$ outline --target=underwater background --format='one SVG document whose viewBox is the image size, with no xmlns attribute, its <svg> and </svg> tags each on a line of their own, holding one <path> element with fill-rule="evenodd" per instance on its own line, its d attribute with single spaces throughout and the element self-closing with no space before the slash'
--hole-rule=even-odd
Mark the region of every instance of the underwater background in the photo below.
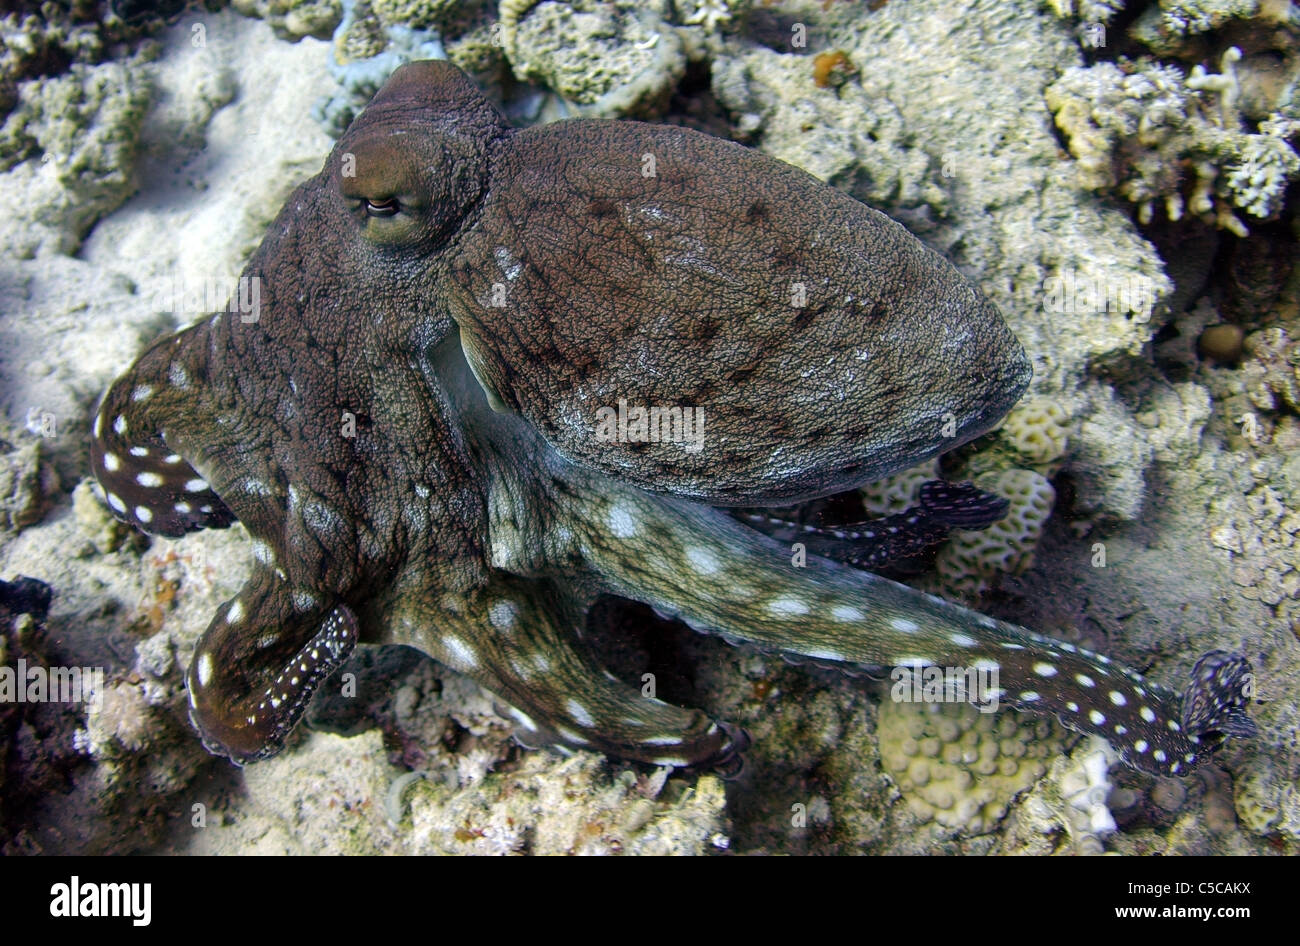
<svg viewBox="0 0 1300 946">
<path fill-rule="evenodd" d="M 102 667 L 96 699 L 75 703 L 0 702 L 0 852 L 23 853 L 1290 853 L 1300 835 L 1296 687 L 1300 606 L 1300 315 L 1294 182 L 1300 174 L 1300 10 L 1278 0 L 930 0 L 455 2 L 444 0 L 239 0 L 209 3 L 54 0 L 0 4 L 0 580 L 0 665 Z M 954 263 L 997 304 L 1034 363 L 1033 385 L 999 430 L 945 458 L 803 512 L 822 521 L 901 512 L 928 478 L 969 479 L 1011 501 L 1009 516 L 986 531 L 955 534 L 907 583 L 1127 664 L 1179 690 L 1198 656 L 1214 649 L 1241 653 L 1253 664 L 1255 739 L 1234 741 L 1183 780 L 1126 769 L 1102 746 L 1039 716 L 894 702 L 885 683 L 725 645 L 628 603 L 606 600 L 590 624 L 601 663 L 632 682 L 653 671 L 663 697 L 745 726 L 754 740 L 736 779 L 521 748 L 489 693 L 409 649 L 366 650 L 351 661 L 361 699 L 319 697 L 283 754 L 240 770 L 206 752 L 188 723 L 183 675 L 199 633 L 250 572 L 249 539 L 241 528 L 150 540 L 116 522 L 90 487 L 88 448 L 96 400 L 148 342 L 217 308 L 291 190 L 316 172 L 338 136 L 399 63 L 450 58 L 520 125 L 579 115 L 671 122 L 741 142 L 802 168 L 891 216 Z M 211 287 L 190 305 L 159 307 L 160 286 Z"/>
</svg>

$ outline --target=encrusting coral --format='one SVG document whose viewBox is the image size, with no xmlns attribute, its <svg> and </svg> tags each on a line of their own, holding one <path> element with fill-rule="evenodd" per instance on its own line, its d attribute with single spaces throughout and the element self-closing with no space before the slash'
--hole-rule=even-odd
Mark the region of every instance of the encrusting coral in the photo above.
<svg viewBox="0 0 1300 946">
<path fill-rule="evenodd" d="M 971 835 L 993 830 L 1015 798 L 1045 774 L 1052 759 L 1061 754 L 1071 737 L 1050 720 L 1009 713 L 984 712 L 966 703 L 912 703 L 885 698 L 881 704 L 878 727 L 882 765 L 901 790 L 914 817 Z"/>
</svg>

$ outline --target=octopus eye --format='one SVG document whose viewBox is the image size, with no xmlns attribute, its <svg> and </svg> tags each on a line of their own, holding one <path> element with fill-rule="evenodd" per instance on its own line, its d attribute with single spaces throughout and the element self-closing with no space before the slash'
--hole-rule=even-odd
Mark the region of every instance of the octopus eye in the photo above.
<svg viewBox="0 0 1300 946">
<path fill-rule="evenodd" d="M 368 200 L 364 202 L 365 210 L 368 216 L 373 217 L 390 217 L 396 215 L 400 209 L 400 205 L 396 198 L 388 198 L 380 201 Z"/>
</svg>

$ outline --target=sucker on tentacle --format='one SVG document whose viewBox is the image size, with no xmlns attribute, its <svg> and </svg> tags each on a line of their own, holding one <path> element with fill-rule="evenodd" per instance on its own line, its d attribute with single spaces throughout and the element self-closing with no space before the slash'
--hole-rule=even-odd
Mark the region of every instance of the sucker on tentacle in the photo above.
<svg viewBox="0 0 1300 946">
<path fill-rule="evenodd" d="M 187 675 L 191 720 L 209 751 L 225 755 L 241 765 L 277 754 L 305 710 L 316 688 L 345 662 L 357 644 L 359 631 L 355 615 L 345 606 L 337 605 L 325 617 L 316 632 L 278 665 L 279 671 L 269 680 L 264 676 L 216 673 L 216 666 L 243 666 L 255 656 L 243 651 L 237 638 L 246 615 L 242 599 L 235 599 L 222 609 L 197 647 Z M 284 646 L 277 640 L 260 649 L 283 654 Z"/>
</svg>

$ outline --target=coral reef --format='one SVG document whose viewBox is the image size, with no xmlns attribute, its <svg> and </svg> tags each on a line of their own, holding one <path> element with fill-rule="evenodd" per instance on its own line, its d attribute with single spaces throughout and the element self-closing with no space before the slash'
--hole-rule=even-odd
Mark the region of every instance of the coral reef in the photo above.
<svg viewBox="0 0 1300 946">
<path fill-rule="evenodd" d="M 932 821 L 925 842 L 877 762 L 874 704 L 852 683 L 709 642 L 690 646 L 700 704 L 755 731 L 748 776 L 728 788 L 728 829 L 713 785 L 687 851 L 720 851 L 720 830 L 738 851 L 1070 852 L 1102 845 L 1126 853 L 1260 853 L 1300 839 L 1297 604 L 1291 500 L 1300 490 L 1300 423 L 1295 418 L 1293 247 L 1277 236 L 1294 225 L 1283 195 L 1300 114 L 1293 41 L 1274 4 L 1160 2 L 1130 34 L 1165 61 L 1097 62 L 1082 26 L 1114 23 L 1118 1 L 1054 0 L 1057 17 L 1024 3 L 825 5 L 814 0 L 794 8 L 811 26 L 812 49 L 793 49 L 786 23 L 763 4 L 677 2 L 654 7 L 689 61 L 706 61 L 712 88 L 692 94 L 702 114 L 722 104 L 738 138 L 800 164 L 892 213 L 983 281 L 1036 359 L 1036 391 L 1070 419 L 1057 481 L 1070 522 L 1048 524 L 1033 570 L 1004 587 L 1001 605 L 1039 631 L 1077 619 L 1080 638 L 1177 680 L 1190 654 L 1211 645 L 1259 654 L 1259 737 L 1176 789 L 1116 772 L 1108 808 L 1122 830 L 1085 833 L 1069 819 L 1105 826 L 1096 798 L 1102 782 L 1077 753 L 1019 796 L 991 834 L 970 836 Z M 99 661 L 103 638 L 128 657 L 110 677 L 111 704 L 92 721 L 69 716 L 55 740 L 23 728 L 9 741 L 0 817 L 22 814 L 5 850 L 125 849 L 121 837 L 149 846 L 175 810 L 173 850 L 405 850 L 384 805 L 395 782 L 414 767 L 427 775 L 403 785 L 402 836 L 421 825 L 429 850 L 507 850 L 518 835 L 496 831 L 518 790 L 553 807 L 546 850 L 629 848 L 639 840 L 614 830 L 649 800 L 587 755 L 563 761 L 535 752 L 516 759 L 486 701 L 449 672 L 375 678 L 393 691 L 358 715 L 354 740 L 315 734 L 270 766 L 216 777 L 176 713 L 182 697 L 167 655 L 190 647 L 208 612 L 239 583 L 244 556 L 233 536 L 159 543 L 147 557 L 80 487 L 88 406 L 143 340 L 187 316 L 152 312 L 131 284 L 185 255 L 198 272 L 236 272 L 290 185 L 316 169 L 325 146 L 300 112 L 327 83 L 328 46 L 308 35 L 294 45 L 271 41 L 268 26 L 221 12 L 202 15 L 238 95 L 214 107 L 214 135 L 182 97 L 190 79 L 159 78 L 158 107 L 174 98 L 176 123 L 133 119 L 102 139 L 124 161 L 120 175 L 87 154 L 112 188 L 173 135 L 213 151 L 207 165 L 166 165 L 124 209 L 100 218 L 77 259 L 44 252 L 79 245 L 82 219 L 50 233 L 18 204 L 66 189 L 33 142 L 46 117 L 5 139 L 27 156 L 0 178 L 12 252 L 0 274 L 6 310 L 4 410 L 19 428 L 34 404 L 58 415 L 58 439 L 8 438 L 47 457 L 64 485 L 44 512 L 0 547 L 4 578 L 38 573 L 60 591 L 50 625 L 74 653 Z M 89 74 L 111 52 L 139 77 L 156 65 L 115 45 L 123 28 L 67 18 L 0 18 L 0 115 L 17 105 L 23 83 Z M 494 86 L 505 66 L 489 4 L 466 4 L 468 28 L 437 0 L 374 0 L 373 23 L 439 30 L 451 58 Z M 1129 222 L 1123 185 L 1150 195 L 1152 223 L 1195 235 L 1158 255 Z M 955 475 L 1038 465 L 1012 451 L 1006 430 L 961 461 Z M 578 802 L 545 788 L 550 781 L 617 799 L 590 836 L 569 817 Z M 934 470 L 903 474 L 863 491 L 873 512 L 894 513 Z M 1196 342 L 1209 325 L 1239 326 L 1246 340 L 1239 360 L 1198 358 Z M 1120 160 L 1088 169 L 1057 147 L 1052 115 L 1069 109 L 1082 147 Z M 815 56 L 837 51 L 861 70 L 818 87 Z M 188 18 L 168 33 L 159 66 L 193 57 Z M 1047 286 L 1067 275 L 1097 292 L 1070 291 L 1074 308 L 1046 309 Z M 1200 142 L 1209 170 L 1169 162 L 1169 146 L 1189 137 Z M 1124 310 L 1106 303 L 1107 287 L 1141 281 L 1144 302 Z M 29 807 L 19 785 L 67 787 L 69 770 L 76 790 Z M 1115 123 L 1128 123 L 1165 144 L 1126 147 Z M 166 789 L 190 779 L 190 789 L 130 802 L 135 783 Z M 1214 245 L 1240 247 L 1226 277 L 1212 260 Z M 195 833 L 188 812 L 198 802 L 209 807 L 208 829 Z M 1049 111 L 1043 89 L 1082 90 Z M 1087 564 L 1092 542 L 1105 541 L 1106 568 Z M 130 760 L 160 752 L 170 774 Z M 1210 201 L 1208 238 L 1191 198 Z M 93 788 L 96 767 L 113 772 L 112 789 Z M 791 826 L 791 804 L 806 806 L 806 826 Z M 1237 239 L 1220 208 L 1252 231 Z M 680 797 L 671 782 L 651 803 Z M 258 0 L 263 16 L 290 5 Z M 160 179 L 185 182 L 158 198 Z M 247 136 L 263 112 L 275 120 Z M 21 652 L 5 635 L 4 658 Z"/>
<path fill-rule="evenodd" d="M 1063 409 L 1055 402 L 1047 399 L 1033 398 L 1022 402 L 1008 417 L 1002 427 L 1013 448 L 1031 465 L 1048 467 L 1059 462 L 1065 454 L 1068 444 L 1068 419 Z"/>
<path fill-rule="evenodd" d="M 728 846 L 722 784 L 709 775 L 690 782 L 667 778 L 667 769 L 642 776 L 626 769 L 610 775 L 598 757 L 586 753 L 564 760 L 538 753 L 483 778 L 464 781 L 402 772 L 387 764 L 380 734 L 372 731 L 351 739 L 325 734 L 313 734 L 296 752 L 247 771 L 247 796 L 238 798 L 217 786 L 194 795 L 203 818 L 174 832 L 169 849 L 179 853 L 222 853 L 249 850 L 264 854 L 635 854 L 680 855 L 722 851 Z M 321 823 L 335 824 L 334 831 L 321 835 Z"/>
<path fill-rule="evenodd" d="M 19 531 L 39 521 L 60 491 L 58 476 L 47 460 L 45 442 L 42 438 L 12 433 L 6 434 L 19 442 L 13 445 L 4 435 L 0 437 L 0 531 Z"/>
<path fill-rule="evenodd" d="M 1286 6 L 1269 4 L 1260 0 L 1161 0 L 1156 4 L 1150 5 L 1142 14 L 1132 28 L 1132 34 L 1155 52 L 1162 55 L 1175 53 L 1191 38 L 1219 29 L 1235 19 L 1241 20 L 1252 19 L 1262 12 L 1261 8 Z"/>
<path fill-rule="evenodd" d="M 1048 6 L 1060 17 L 1075 17 L 1084 22 L 1095 22 L 1108 23 L 1125 5 L 1125 0 L 1048 0 Z"/>
<path fill-rule="evenodd" d="M 1056 842 L 1054 852 L 1096 856 L 1105 852 L 1108 839 L 1114 835 L 1117 826 L 1109 807 L 1112 785 L 1108 770 L 1114 760 L 1113 752 L 1104 741 L 1091 737 L 1081 742 L 1070 754 L 1056 759 L 1047 775 L 1021 803 L 1012 831 L 1026 840 L 1064 837 Z"/>
<path fill-rule="evenodd" d="M 666 769 L 647 776 L 623 769 L 610 778 L 598 757 L 583 753 L 557 764 L 527 759 L 518 771 L 492 775 L 473 793 L 450 794 L 428 781 L 417 783 L 411 793 L 411 843 L 430 853 L 623 854 L 669 855 L 698 854 L 726 849 L 730 843 L 725 828 L 725 797 L 721 781 L 709 775 L 689 783 L 668 779 Z"/>
<path fill-rule="evenodd" d="M 333 35 L 330 71 L 340 88 L 312 106 L 312 115 L 332 137 L 338 137 L 394 71 L 403 63 L 416 60 L 447 58 L 439 34 L 431 28 L 386 22 L 377 15 L 368 0 L 340 0 L 344 13 Z"/>
</svg>

